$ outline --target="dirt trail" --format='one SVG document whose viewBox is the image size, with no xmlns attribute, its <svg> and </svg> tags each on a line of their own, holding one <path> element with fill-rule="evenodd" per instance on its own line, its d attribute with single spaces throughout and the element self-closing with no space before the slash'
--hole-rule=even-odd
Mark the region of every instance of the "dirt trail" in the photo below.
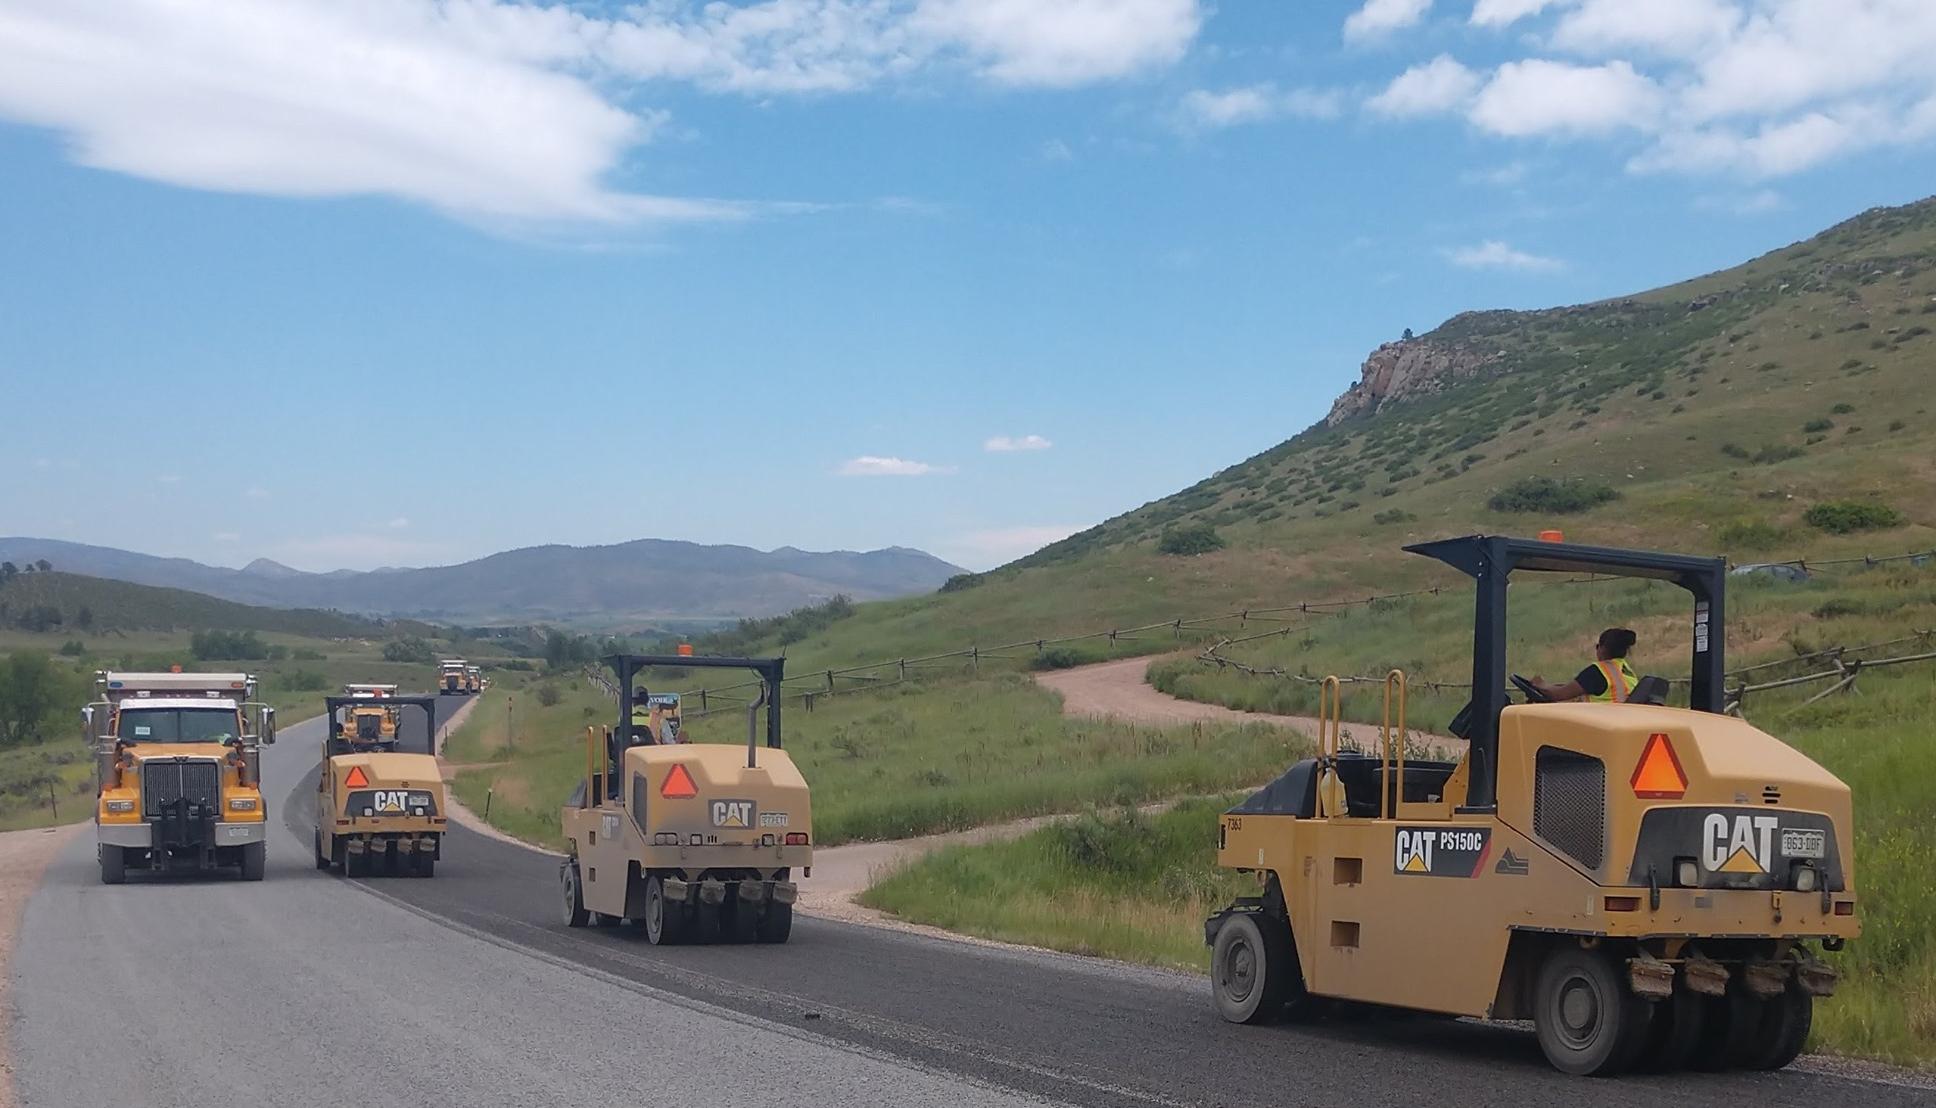
<svg viewBox="0 0 1936 1108">
<path fill-rule="evenodd" d="M 34 892 L 47 865 L 85 823 L 77 823 L 53 828 L 38 828 L 0 833 L 0 1108 L 12 1108 L 16 1104 L 8 1039 L 13 1017 L 8 991 L 10 977 L 10 955 L 27 902 Z"/>
</svg>

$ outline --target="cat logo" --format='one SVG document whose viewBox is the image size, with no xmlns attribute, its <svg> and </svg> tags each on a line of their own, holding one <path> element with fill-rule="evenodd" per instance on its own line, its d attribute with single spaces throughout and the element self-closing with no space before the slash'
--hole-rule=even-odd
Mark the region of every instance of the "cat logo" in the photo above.
<svg viewBox="0 0 1936 1108">
<path fill-rule="evenodd" d="M 1743 874 L 1764 874 L 1770 872 L 1773 859 L 1773 836 L 1779 820 L 1773 815 L 1726 814 L 1717 812 L 1708 814 L 1703 820 L 1702 837 L 1702 866 L 1710 872 Z"/>
<path fill-rule="evenodd" d="M 755 815 L 754 801 L 746 800 L 715 800 L 710 803 L 711 820 L 713 827 L 739 829 L 753 827 Z"/>
<path fill-rule="evenodd" d="M 1434 834 L 1429 831 L 1398 829 L 1395 840 L 1395 865 L 1400 872 L 1421 873 L 1431 873 L 1432 861 Z"/>
<path fill-rule="evenodd" d="M 374 792 L 373 809 L 377 814 L 402 814 L 407 811 L 408 792 L 399 790 L 379 790 Z"/>
</svg>

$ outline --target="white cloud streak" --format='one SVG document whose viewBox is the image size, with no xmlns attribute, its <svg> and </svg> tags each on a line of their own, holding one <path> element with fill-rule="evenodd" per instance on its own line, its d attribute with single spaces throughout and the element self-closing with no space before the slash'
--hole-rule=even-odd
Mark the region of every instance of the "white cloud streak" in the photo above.
<svg viewBox="0 0 1936 1108">
<path fill-rule="evenodd" d="M 836 472 L 841 477 L 914 477 L 953 474 L 957 467 L 932 465 L 928 463 L 891 456 L 878 456 L 864 455 L 845 461 Z"/>
<path fill-rule="evenodd" d="M 188 188 L 294 197 L 381 196 L 422 204 L 459 219 L 489 225 L 654 223 L 745 219 L 785 207 L 642 194 L 615 183 L 622 166 L 665 125 L 667 114 L 636 102 L 661 81 L 750 96 L 848 92 L 937 70 L 963 70 L 999 86 L 1063 88 L 1122 78 L 1176 62 L 1194 40 L 1204 16 L 1198 0 L 825 0 L 770 0 L 741 4 L 654 0 L 601 16 L 572 3 L 527 4 L 498 0 L 125 0 L 112 6 L 66 0 L 11 0 L 0 12 L 0 117 L 59 131 L 79 164 Z"/>
<path fill-rule="evenodd" d="M 1479 76 L 1449 55 L 1441 54 L 1429 62 L 1411 67 L 1392 81 L 1386 89 L 1366 102 L 1366 107 L 1377 114 L 1398 118 L 1427 116 L 1460 110 L 1469 102 L 1481 82 Z"/>
<path fill-rule="evenodd" d="M 1564 263 L 1556 259 L 1532 254 L 1517 249 L 1502 241 L 1488 240 L 1479 244 L 1445 251 L 1445 256 L 1453 265 L 1470 269 L 1492 269 L 1525 272 L 1555 272 L 1564 268 Z"/>
<path fill-rule="evenodd" d="M 1366 0 L 1362 7 L 1347 18 L 1343 27 L 1343 38 L 1349 42 L 1358 42 L 1382 37 L 1420 22 L 1432 6 L 1432 0 Z"/>
<path fill-rule="evenodd" d="M 1052 441 L 1038 434 L 1029 434 L 1018 437 L 1004 436 L 999 435 L 988 438 L 982 446 L 986 452 L 1023 452 L 1049 450 L 1053 445 Z"/>
<path fill-rule="evenodd" d="M 1334 119 L 1343 113 L 1344 95 L 1338 91 L 1302 88 L 1283 90 L 1273 84 L 1265 83 L 1221 91 L 1195 89 L 1185 94 L 1179 105 L 1179 122 L 1184 129 L 1217 129 L 1284 118 Z"/>
</svg>

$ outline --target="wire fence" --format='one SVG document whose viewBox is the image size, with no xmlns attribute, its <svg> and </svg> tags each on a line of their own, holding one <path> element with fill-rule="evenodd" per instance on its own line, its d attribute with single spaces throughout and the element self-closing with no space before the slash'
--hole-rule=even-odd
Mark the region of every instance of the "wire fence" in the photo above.
<svg viewBox="0 0 1936 1108">
<path fill-rule="evenodd" d="M 1252 624 L 1278 624 L 1264 631 L 1219 637 L 1198 656 L 1203 662 L 1253 675 L 1317 683 L 1321 679 L 1275 667 L 1253 667 L 1221 653 L 1234 646 L 1290 635 L 1313 626 L 1314 619 L 1358 607 L 1372 607 L 1423 596 L 1437 596 L 1451 586 L 1433 586 L 1401 591 L 1236 610 L 1069 635 L 1024 639 L 993 646 L 972 645 L 951 651 L 814 671 L 785 678 L 779 693 L 811 711 L 818 699 L 893 687 L 942 671 L 978 674 L 985 663 L 999 665 L 1038 658 L 1050 648 L 1090 642 L 1147 643 L 1162 639 L 1176 646 L 1221 629 L 1247 630 Z M 1745 678 L 1728 692 L 1729 710 L 1738 713 L 1747 695 L 1818 680 L 1840 679 L 1834 691 L 1852 688 L 1859 671 L 1926 660 L 1935 655 L 1921 654 L 1875 659 L 1862 657 L 1867 651 L 1912 642 L 1930 645 L 1930 631 L 1920 631 L 1889 642 L 1829 649 L 1730 671 L 1729 676 Z M 1790 567 L 1804 574 L 1845 569 L 1868 570 L 1902 562 L 1924 568 L 1936 562 L 1936 550 L 1894 555 L 1727 563 L 1732 573 L 1755 572 L 1768 567 Z M 703 686 L 680 693 L 688 718 L 748 707 L 757 701 L 762 684 L 758 678 L 722 686 Z M 1744 680 L 1748 674 L 1814 660 L 1832 667 L 1818 673 L 1754 684 Z M 587 670 L 588 679 L 615 702 L 622 693 L 606 674 L 594 667 Z M 1436 691 L 1469 691 L 1470 683 L 1414 679 L 1411 686 Z M 1607 583 L 1624 578 L 1596 575 L 1562 579 L 1568 585 Z M 1385 676 L 1341 675 L 1345 683 L 1383 683 Z"/>
</svg>

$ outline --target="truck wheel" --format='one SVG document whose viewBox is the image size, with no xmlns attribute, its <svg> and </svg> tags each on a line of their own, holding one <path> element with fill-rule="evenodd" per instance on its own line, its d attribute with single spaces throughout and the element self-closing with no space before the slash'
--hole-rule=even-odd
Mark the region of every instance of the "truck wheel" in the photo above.
<svg viewBox="0 0 1936 1108">
<path fill-rule="evenodd" d="M 430 878 L 434 876 L 436 860 L 433 854 L 426 852 L 420 852 L 415 855 L 413 870 L 415 876 L 421 878 Z"/>
<path fill-rule="evenodd" d="M 240 849 L 240 878 L 245 881 L 260 881 L 264 879 L 266 868 L 266 842 L 246 843 Z"/>
<path fill-rule="evenodd" d="M 1635 1067 L 1645 1072 L 1662 1073 L 1680 1070 L 1690 1065 L 1703 1040 L 1709 998 L 1678 986 L 1670 998 L 1654 1003 L 1646 1044 L 1642 1048 Z"/>
<path fill-rule="evenodd" d="M 661 876 L 657 874 L 648 874 L 645 880 L 645 908 L 641 924 L 648 943 L 657 946 L 675 945 L 685 941 L 690 930 L 686 905 L 672 903 L 666 897 Z"/>
<path fill-rule="evenodd" d="M 1215 1004 L 1225 1021 L 1248 1024 L 1271 1023 L 1281 1015 L 1287 1001 L 1304 992 L 1289 927 L 1283 920 L 1256 911 L 1231 914 L 1218 931 L 1213 948 L 1211 974 Z"/>
<path fill-rule="evenodd" d="M 330 857 L 326 855 L 322 847 L 322 837 L 320 829 L 314 831 L 314 859 L 316 869 L 325 871 L 333 865 Z"/>
<path fill-rule="evenodd" d="M 1776 1070 L 1785 1067 L 1801 1053 L 1812 1025 L 1812 996 L 1791 983 L 1785 992 L 1764 1002 L 1765 1011 L 1760 1024 L 1757 1048 L 1741 1064 L 1748 1068 L 1762 1070 Z"/>
<path fill-rule="evenodd" d="M 109 885 L 117 885 L 125 882 L 126 856 L 124 848 L 117 846 L 104 846 L 98 847 L 101 878 L 101 883 Z"/>
<path fill-rule="evenodd" d="M 1628 1068 L 1647 1039 L 1651 1004 L 1626 987 L 1612 958 L 1570 945 L 1553 950 L 1541 967 L 1535 987 L 1535 1027 L 1541 1048 L 1554 1068 L 1573 1075 L 1608 1076 Z"/>
<path fill-rule="evenodd" d="M 759 920 L 759 907 L 757 902 L 742 900 L 735 897 L 731 903 L 727 929 L 729 941 L 736 944 L 745 944 L 755 942 L 757 938 Z"/>
<path fill-rule="evenodd" d="M 770 900 L 764 911 L 759 915 L 755 935 L 758 942 L 772 944 L 783 944 L 789 939 L 793 914 L 793 905 Z"/>
<path fill-rule="evenodd" d="M 561 868 L 561 874 L 564 914 L 564 921 L 569 928 L 584 928 L 589 920 L 589 914 L 584 905 L 577 861 L 573 859 L 566 862 Z"/>
<path fill-rule="evenodd" d="M 343 873 L 346 877 L 360 879 L 369 876 L 371 865 L 371 854 L 367 848 L 359 852 L 345 852 Z"/>
</svg>

